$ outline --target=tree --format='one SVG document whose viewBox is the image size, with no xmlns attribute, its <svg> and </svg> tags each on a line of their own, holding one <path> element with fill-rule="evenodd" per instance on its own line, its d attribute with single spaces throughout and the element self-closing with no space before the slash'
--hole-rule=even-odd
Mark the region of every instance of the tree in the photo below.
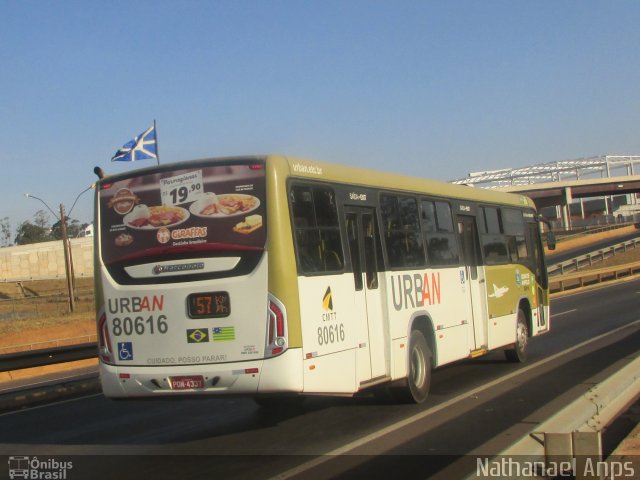
<svg viewBox="0 0 640 480">
<path fill-rule="evenodd" d="M 42 242 L 51 240 L 48 228 L 45 228 L 35 225 L 28 221 L 24 221 L 18 226 L 15 239 L 15 243 L 18 245 L 23 245 Z"/>
<path fill-rule="evenodd" d="M 42 210 L 38 210 L 34 216 L 34 223 L 27 221 L 23 222 L 18 226 L 15 239 L 15 243 L 18 245 L 23 245 L 42 242 L 52 240 L 51 233 L 51 229 L 49 226 L 49 218 L 46 212 Z"/>
<path fill-rule="evenodd" d="M 40 228 L 49 230 L 48 229 L 49 225 L 49 215 L 43 210 L 38 210 L 34 215 L 34 225 Z"/>
<path fill-rule="evenodd" d="M 74 219 L 67 219 L 67 234 L 68 238 L 74 238 L 78 236 L 84 229 L 87 224 L 81 225 L 79 221 Z M 58 221 L 54 223 L 51 229 L 51 234 L 52 238 L 57 240 L 62 239 L 62 234 L 61 223 L 62 222 Z"/>
<path fill-rule="evenodd" d="M 10 222 L 8 217 L 5 217 L 0 220 L 0 242 L 1 246 L 10 246 L 11 228 Z"/>
</svg>

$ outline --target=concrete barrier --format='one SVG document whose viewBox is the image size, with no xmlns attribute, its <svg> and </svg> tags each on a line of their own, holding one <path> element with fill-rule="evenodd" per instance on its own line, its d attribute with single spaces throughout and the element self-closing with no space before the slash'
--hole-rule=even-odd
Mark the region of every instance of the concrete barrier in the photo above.
<svg viewBox="0 0 640 480">
<path fill-rule="evenodd" d="M 55 241 L 19 246 L 5 247 L 0 249 L 0 282 L 10 282 L 30 280 L 41 280 L 65 277 L 65 265 L 62 241 Z M 75 277 L 93 277 L 93 237 L 70 239 L 74 273 Z"/>
<path fill-rule="evenodd" d="M 583 462 L 588 460 L 598 466 L 602 461 L 600 431 L 640 396 L 640 357 L 635 357 L 625 366 L 604 381 L 594 386 L 547 420 L 536 426 L 526 435 L 492 458 L 487 464 L 509 467 L 510 471 L 519 473 L 507 475 L 512 479 L 549 478 L 545 475 L 534 475 L 522 473 L 525 469 L 520 466 L 541 466 L 543 470 L 551 465 L 567 464 L 578 471 L 573 471 L 574 478 L 584 478 Z M 480 468 L 467 479 L 484 478 Z M 552 478 L 571 475 L 559 475 L 551 475 Z"/>
</svg>

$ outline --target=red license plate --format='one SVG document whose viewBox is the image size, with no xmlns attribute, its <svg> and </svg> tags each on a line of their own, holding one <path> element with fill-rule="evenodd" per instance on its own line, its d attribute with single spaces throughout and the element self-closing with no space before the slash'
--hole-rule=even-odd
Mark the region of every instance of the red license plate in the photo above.
<svg viewBox="0 0 640 480">
<path fill-rule="evenodd" d="M 171 387 L 174 390 L 180 390 L 199 389 L 204 388 L 204 380 L 203 376 L 199 375 L 195 375 L 193 376 L 180 376 L 170 377 Z"/>
</svg>

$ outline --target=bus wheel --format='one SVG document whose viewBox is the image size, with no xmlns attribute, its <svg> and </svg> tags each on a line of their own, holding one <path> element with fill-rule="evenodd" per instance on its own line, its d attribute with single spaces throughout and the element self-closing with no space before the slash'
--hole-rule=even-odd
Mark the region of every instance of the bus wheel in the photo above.
<svg viewBox="0 0 640 480">
<path fill-rule="evenodd" d="M 513 348 L 505 350 L 505 355 L 508 361 L 516 363 L 524 363 L 527 359 L 527 351 L 529 335 L 526 317 L 522 309 L 519 309 L 517 317 L 516 334 L 515 342 Z"/>
<path fill-rule="evenodd" d="M 409 369 L 407 377 L 406 386 L 400 391 L 394 391 L 394 396 L 399 400 L 408 403 L 423 403 L 428 396 L 431 378 L 431 351 L 421 331 L 417 330 L 412 330 L 409 340 Z"/>
</svg>

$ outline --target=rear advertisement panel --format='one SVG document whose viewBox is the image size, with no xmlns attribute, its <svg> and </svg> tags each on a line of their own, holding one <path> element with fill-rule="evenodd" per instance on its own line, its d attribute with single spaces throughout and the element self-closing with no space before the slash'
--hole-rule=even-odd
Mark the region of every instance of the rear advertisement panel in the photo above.
<svg viewBox="0 0 640 480">
<path fill-rule="evenodd" d="M 265 179 L 264 169 L 259 165 L 228 165 L 189 168 L 133 177 L 111 183 L 103 183 L 100 195 L 100 213 L 102 256 L 103 262 L 107 265 L 138 256 L 148 250 L 155 251 L 175 247 L 210 244 L 233 245 L 241 247 L 264 247 L 266 238 L 264 224 Z"/>
</svg>

